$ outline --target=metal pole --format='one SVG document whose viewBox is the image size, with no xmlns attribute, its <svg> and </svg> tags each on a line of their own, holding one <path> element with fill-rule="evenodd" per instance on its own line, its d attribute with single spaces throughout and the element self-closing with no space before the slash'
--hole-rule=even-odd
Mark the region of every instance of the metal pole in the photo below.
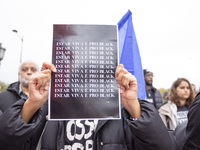
<svg viewBox="0 0 200 150">
<path fill-rule="evenodd" d="M 19 35 L 17 30 L 11 30 L 17 34 L 21 41 L 21 46 L 20 59 L 20 65 L 22 61 L 22 57 L 23 45 L 23 36 L 21 36 Z"/>
<path fill-rule="evenodd" d="M 23 36 L 21 39 L 21 46 L 20 59 L 20 65 L 22 61 L 22 57 L 23 45 Z"/>
</svg>

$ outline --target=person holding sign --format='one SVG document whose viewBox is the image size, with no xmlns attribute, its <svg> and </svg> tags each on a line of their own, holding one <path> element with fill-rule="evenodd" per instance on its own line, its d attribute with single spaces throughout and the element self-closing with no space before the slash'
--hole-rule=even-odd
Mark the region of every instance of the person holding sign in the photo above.
<svg viewBox="0 0 200 150">
<path fill-rule="evenodd" d="M 117 120 L 80 120 L 58 121 L 46 121 L 48 92 L 50 83 L 50 77 L 52 72 L 56 72 L 54 65 L 50 63 L 43 63 L 42 71 L 32 76 L 31 77 L 29 83 L 29 98 L 25 101 L 22 99 L 18 101 L 5 111 L 0 117 L 0 150 L 14 150 L 12 149 L 21 150 L 39 149 L 58 150 L 78 150 L 76 149 L 95 150 L 99 149 L 108 150 L 172 150 L 176 148 L 172 137 L 168 132 L 153 105 L 143 100 L 138 100 L 137 95 L 137 79 L 127 71 L 121 64 L 116 68 L 115 77 L 117 81 L 117 85 L 120 89 L 120 93 L 122 108 L 121 112 L 122 114 L 122 118 Z"/>
</svg>

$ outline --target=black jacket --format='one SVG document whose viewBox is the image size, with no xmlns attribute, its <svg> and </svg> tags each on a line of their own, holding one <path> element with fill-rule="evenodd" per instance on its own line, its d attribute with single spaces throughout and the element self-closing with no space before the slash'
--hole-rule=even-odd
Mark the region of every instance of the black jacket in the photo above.
<svg viewBox="0 0 200 150">
<path fill-rule="evenodd" d="M 186 127 L 188 122 L 186 121 L 182 123 L 177 126 L 175 130 L 175 134 L 177 145 L 176 150 L 182 150 L 184 144 L 186 139 Z"/>
<path fill-rule="evenodd" d="M 190 108 L 188 114 L 188 124 L 186 130 L 186 141 L 184 145 L 183 150 L 200 150 L 200 93 L 198 93 L 196 97 L 195 98 L 195 99 Z"/>
<path fill-rule="evenodd" d="M 25 101 L 25 100 L 20 98 L 19 91 L 19 82 L 16 82 L 9 85 L 8 89 L 0 93 L 0 150 L 14 150 L 12 149 L 21 150 L 30 150 L 35 148 L 36 146 L 46 121 L 46 120 L 42 119 L 45 118 L 48 110 L 43 108 L 45 105 L 42 108 L 42 112 L 41 110 L 36 113 L 37 118 L 36 120 L 34 116 L 30 124 L 25 124 L 21 117 L 21 109 Z M 36 132 L 35 132 L 31 129 L 37 129 Z M 24 143 L 23 146 L 19 143 Z M 40 114 L 38 118 L 37 114 Z M 38 122 L 37 124 L 35 123 Z M 38 127 L 35 126 L 37 125 Z"/>
<path fill-rule="evenodd" d="M 157 110 L 162 106 L 163 102 L 162 101 L 162 97 L 159 91 L 160 90 L 158 90 L 154 87 L 152 85 L 151 90 L 150 88 L 153 98 L 153 104 Z"/>
<path fill-rule="evenodd" d="M 99 121 L 95 134 L 94 141 L 94 149 L 97 150 L 175 150 L 175 140 L 173 135 L 169 134 L 158 114 L 156 109 L 152 105 L 145 101 L 140 101 L 142 109 L 142 113 L 139 119 L 134 121 L 129 119 L 131 118 L 126 111 L 122 108 L 122 119 L 120 120 Z M 47 105 L 45 105 L 35 114 L 33 118 L 29 124 L 25 124 L 21 116 L 21 109 L 25 101 L 26 100 L 21 99 L 16 102 L 9 108 L 0 116 L 0 150 L 31 150 L 35 149 L 45 123 L 46 119 L 47 109 Z M 63 149 L 64 142 L 64 138 L 63 134 L 65 129 L 64 121 L 56 122 L 58 121 L 48 121 L 48 123 L 42 138 L 42 150 L 58 150 Z"/>
<path fill-rule="evenodd" d="M 18 100 L 22 98 L 20 96 L 19 93 L 19 82 L 15 82 L 8 86 L 7 90 L 4 91 L 0 93 L 0 110 L 3 112 L 14 103 Z"/>
</svg>

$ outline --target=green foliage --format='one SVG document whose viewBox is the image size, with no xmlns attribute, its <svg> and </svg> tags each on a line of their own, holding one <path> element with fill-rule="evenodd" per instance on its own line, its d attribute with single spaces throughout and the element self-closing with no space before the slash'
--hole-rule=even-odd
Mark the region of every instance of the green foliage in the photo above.
<svg viewBox="0 0 200 150">
<path fill-rule="evenodd" d="M 162 96 L 163 91 L 164 92 L 169 92 L 171 90 L 169 89 L 159 88 L 161 89 L 158 89 Z"/>
<path fill-rule="evenodd" d="M 0 81 L 1 90 L 0 91 L 3 91 L 7 89 L 8 85 L 9 84 L 5 84 L 5 83 Z"/>
<path fill-rule="evenodd" d="M 160 88 L 159 91 L 162 97 L 162 101 L 164 102 L 163 96 L 163 92 L 169 92 L 171 90 L 169 89 Z"/>
</svg>

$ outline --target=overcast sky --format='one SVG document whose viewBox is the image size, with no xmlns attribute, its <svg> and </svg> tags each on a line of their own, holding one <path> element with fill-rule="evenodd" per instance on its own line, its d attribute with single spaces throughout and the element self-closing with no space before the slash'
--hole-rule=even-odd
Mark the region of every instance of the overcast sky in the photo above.
<svg viewBox="0 0 200 150">
<path fill-rule="evenodd" d="M 0 17 L 1 21 L 0 26 L 0 42 L 6 50 L 5 57 L 1 62 L 0 71 L 0 81 L 7 83 L 11 83 L 19 80 L 17 75 L 20 59 L 21 41 L 17 34 L 11 31 L 14 29 L 18 30 L 20 36 L 24 37 L 23 48 L 22 61 L 29 59 L 36 61 L 41 66 L 43 61 L 51 62 L 52 40 L 52 32 L 53 24 L 117 24 L 120 19 L 129 9 L 132 13 L 133 23 L 140 52 L 143 68 L 147 68 L 153 71 L 154 75 L 154 86 L 158 88 L 170 88 L 173 82 L 179 77 L 185 77 L 199 89 L 200 85 L 200 72 L 198 67 L 200 64 L 200 8 L 200 0 L 113 0 L 36 0 L 32 1 L 22 0 L 6 0 L 0 2 Z"/>
</svg>

